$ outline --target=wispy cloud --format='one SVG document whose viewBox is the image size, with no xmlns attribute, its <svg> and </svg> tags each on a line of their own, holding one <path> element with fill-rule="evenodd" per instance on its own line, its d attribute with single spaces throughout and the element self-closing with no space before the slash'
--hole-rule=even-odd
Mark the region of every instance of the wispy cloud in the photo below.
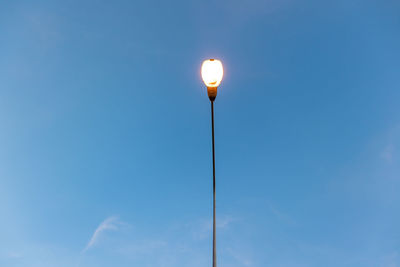
<svg viewBox="0 0 400 267">
<path fill-rule="evenodd" d="M 102 222 L 96 229 L 93 234 L 90 240 L 86 246 L 82 251 L 82 253 L 84 253 L 98 243 L 98 241 L 103 232 L 108 231 L 117 231 L 122 223 L 120 221 L 118 217 L 114 216 L 110 217 L 109 217 Z"/>
<path fill-rule="evenodd" d="M 239 263 L 242 266 L 253 266 L 253 262 L 252 259 L 241 250 L 233 250 L 232 248 L 228 248 L 227 251 L 234 260 L 235 263 Z"/>
<path fill-rule="evenodd" d="M 210 237 L 208 236 L 212 233 L 213 223 L 212 218 L 205 220 L 204 219 L 200 222 L 192 223 L 191 225 L 193 229 L 192 231 L 195 238 L 200 240 Z M 232 223 L 232 222 L 237 221 L 237 219 L 229 215 L 221 215 L 216 217 L 216 227 L 221 230 L 227 229 Z"/>
<path fill-rule="evenodd" d="M 296 225 L 296 221 L 291 217 L 290 216 L 279 209 L 274 205 L 270 202 L 268 200 L 267 204 L 270 211 L 272 213 L 281 221 L 289 225 L 293 225 L 292 226 Z"/>
<path fill-rule="evenodd" d="M 383 145 L 383 149 L 381 150 L 380 157 L 385 161 L 390 164 L 394 163 L 398 160 L 397 156 L 398 149 L 400 146 L 400 124 L 397 124 L 387 130 L 385 134 L 381 137 Z"/>
<path fill-rule="evenodd" d="M 12 251 L 10 252 L 8 252 L 7 257 L 13 259 L 18 259 L 22 258 L 22 254 L 18 252 Z"/>
<path fill-rule="evenodd" d="M 389 143 L 391 144 L 387 145 L 381 154 L 381 157 L 385 160 L 390 163 L 392 163 L 393 159 L 394 150 L 395 150 L 393 143 Z"/>
</svg>

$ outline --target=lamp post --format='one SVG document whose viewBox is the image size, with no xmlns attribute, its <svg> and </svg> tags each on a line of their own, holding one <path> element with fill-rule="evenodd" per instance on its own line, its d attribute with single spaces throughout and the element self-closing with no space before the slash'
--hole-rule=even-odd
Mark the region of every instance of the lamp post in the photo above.
<svg viewBox="0 0 400 267">
<path fill-rule="evenodd" d="M 211 113 L 212 135 L 212 152 L 213 174 L 213 261 L 213 267 L 217 267 L 216 252 L 216 204 L 215 168 L 215 152 L 214 129 L 214 101 L 217 95 L 217 89 L 220 84 L 222 80 L 223 74 L 223 67 L 221 61 L 214 59 L 210 59 L 204 61 L 202 65 L 201 72 L 202 77 L 204 82 L 207 87 L 208 96 L 210 100 L 211 104 Z"/>
</svg>

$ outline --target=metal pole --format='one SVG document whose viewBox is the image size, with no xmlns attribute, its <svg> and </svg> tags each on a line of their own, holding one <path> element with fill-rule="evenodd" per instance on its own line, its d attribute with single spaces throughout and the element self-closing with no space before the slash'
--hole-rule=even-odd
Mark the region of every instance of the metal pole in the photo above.
<svg viewBox="0 0 400 267">
<path fill-rule="evenodd" d="M 213 167 L 213 267 L 217 267 L 216 252 L 216 196 L 215 169 L 215 155 L 214 126 L 214 111 L 213 100 L 211 100 L 211 108 L 212 128 L 212 147 Z"/>
</svg>

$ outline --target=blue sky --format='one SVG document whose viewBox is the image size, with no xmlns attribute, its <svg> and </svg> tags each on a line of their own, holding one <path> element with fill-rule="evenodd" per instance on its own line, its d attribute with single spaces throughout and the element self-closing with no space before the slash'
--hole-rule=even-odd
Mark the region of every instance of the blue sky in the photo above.
<svg viewBox="0 0 400 267">
<path fill-rule="evenodd" d="M 0 266 L 15 267 L 78 267 L 127 266 L 190 267 L 211 266 L 211 213 L 212 203 L 210 105 L 199 73 L 202 60 L 217 57 L 224 63 L 225 75 L 215 103 L 217 182 L 217 246 L 219 267 L 292 267 L 306 266 L 399 267 L 400 261 L 400 3 L 392 0 L 372 1 L 295 1 L 291 0 L 203 1 L 39 1 L 3 1 L 0 13 Z"/>
</svg>

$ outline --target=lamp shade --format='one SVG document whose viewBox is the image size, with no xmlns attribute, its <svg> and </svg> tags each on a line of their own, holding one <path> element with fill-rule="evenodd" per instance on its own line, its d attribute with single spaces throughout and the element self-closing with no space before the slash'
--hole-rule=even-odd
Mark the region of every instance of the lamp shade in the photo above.
<svg viewBox="0 0 400 267">
<path fill-rule="evenodd" d="M 205 84 L 208 88 L 213 87 L 218 87 L 220 84 L 222 80 L 223 76 L 223 67 L 221 61 L 220 61 L 216 59 L 209 59 L 204 61 L 202 65 L 201 72 L 202 78 Z"/>
</svg>

